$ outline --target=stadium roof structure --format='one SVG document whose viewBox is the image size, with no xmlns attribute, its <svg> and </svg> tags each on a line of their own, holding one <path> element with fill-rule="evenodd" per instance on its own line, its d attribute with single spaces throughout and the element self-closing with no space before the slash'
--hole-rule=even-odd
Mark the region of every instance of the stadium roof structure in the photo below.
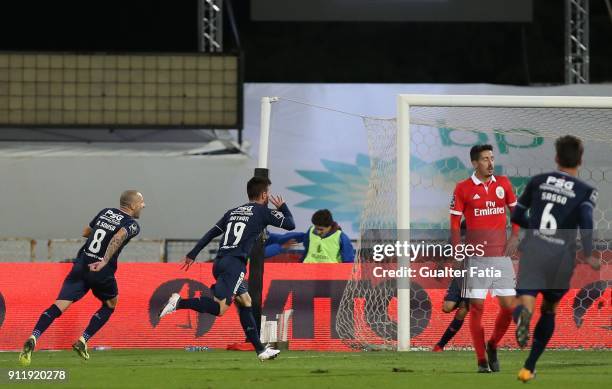
<svg viewBox="0 0 612 389">
<path fill-rule="evenodd" d="M 0 158 L 33 158 L 56 157 L 112 157 L 116 156 L 131 157 L 175 157 L 220 156 L 242 158 L 247 158 L 248 145 L 244 142 L 242 148 L 235 141 L 221 140 L 213 140 L 204 144 L 184 143 L 124 143 L 120 144 L 112 143 L 38 142 L 33 143 L 13 142 L 0 142 Z"/>
</svg>

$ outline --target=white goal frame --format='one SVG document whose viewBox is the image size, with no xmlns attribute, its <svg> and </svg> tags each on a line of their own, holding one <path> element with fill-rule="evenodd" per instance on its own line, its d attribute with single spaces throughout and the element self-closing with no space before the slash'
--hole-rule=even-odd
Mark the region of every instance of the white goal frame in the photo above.
<svg viewBox="0 0 612 389">
<path fill-rule="evenodd" d="M 397 230 L 401 231 L 400 240 L 409 240 L 410 218 L 410 145 L 411 141 L 410 120 L 410 107 L 476 107 L 507 108 L 563 108 L 612 109 L 612 97 L 568 96 L 526 96 L 504 95 L 440 95 L 400 94 L 397 98 L 396 162 L 397 166 Z M 408 278 L 399 278 L 397 285 L 397 351 L 410 351 L 410 283 Z M 261 97 L 260 134 L 258 168 L 268 168 L 271 109 L 273 103 L 278 101 L 280 97 Z M 409 266 L 410 262 L 408 258 L 398 257 L 398 266 Z"/>
<path fill-rule="evenodd" d="M 399 94 L 397 100 L 397 122 L 398 126 L 396 148 L 397 172 L 397 227 L 399 231 L 409 231 L 410 225 L 410 108 L 415 106 L 422 107 L 432 106 L 445 107 L 483 107 L 506 108 L 575 108 L 612 109 L 612 97 L 558 96 L 520 96 L 498 95 L 421 95 Z M 397 301 L 397 351 L 410 351 L 410 294 L 409 281 L 407 277 L 402 284 L 398 282 Z M 397 266 L 410 266 L 410 261 L 406 258 L 399 257 Z M 402 239 L 407 239 L 406 235 Z"/>
</svg>

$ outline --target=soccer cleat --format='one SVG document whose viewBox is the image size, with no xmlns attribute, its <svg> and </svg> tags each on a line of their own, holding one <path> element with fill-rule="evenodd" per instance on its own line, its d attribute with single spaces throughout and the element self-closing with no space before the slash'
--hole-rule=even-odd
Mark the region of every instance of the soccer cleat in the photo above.
<svg viewBox="0 0 612 389">
<path fill-rule="evenodd" d="M 527 383 L 528 381 L 533 380 L 536 376 L 534 371 L 533 373 L 528 369 L 523 367 L 519 372 L 517 378 L 519 380 L 523 382 L 523 383 Z"/>
<path fill-rule="evenodd" d="M 492 373 L 493 372 L 499 372 L 500 370 L 499 362 L 497 356 L 497 349 L 492 347 L 491 347 L 490 343 L 487 343 L 486 350 L 488 362 L 488 365 Z"/>
<path fill-rule="evenodd" d="M 432 352 L 442 352 L 445 350 L 437 344 L 436 344 L 432 350 Z"/>
<path fill-rule="evenodd" d="M 34 351 L 36 344 L 36 339 L 32 334 L 26 341 L 23 346 L 23 348 L 19 355 L 19 361 L 22 366 L 29 366 L 31 362 L 31 356 L 33 351 Z"/>
<path fill-rule="evenodd" d="M 278 350 L 268 346 L 260 353 L 257 356 L 260 361 L 270 360 L 274 359 L 280 354 L 280 350 Z"/>
<path fill-rule="evenodd" d="M 522 310 L 517 321 L 515 333 L 517 344 L 522 348 L 528 345 L 529 339 L 529 332 L 530 322 L 532 314 L 526 309 L 522 309 Z"/>
<path fill-rule="evenodd" d="M 161 318 L 167 315 L 176 311 L 177 305 L 180 300 L 181 299 L 179 294 L 177 293 L 173 293 L 166 304 L 165 305 L 162 309 L 159 314 L 159 318 Z"/>
<path fill-rule="evenodd" d="M 75 342 L 72 346 L 73 350 L 82 358 L 85 360 L 89 360 L 89 354 L 87 349 L 87 345 L 83 338 L 81 337 L 80 339 Z"/>
<path fill-rule="evenodd" d="M 480 373 L 491 373 L 491 371 L 487 363 L 483 363 L 485 364 L 480 364 L 479 363 L 477 372 Z"/>
</svg>

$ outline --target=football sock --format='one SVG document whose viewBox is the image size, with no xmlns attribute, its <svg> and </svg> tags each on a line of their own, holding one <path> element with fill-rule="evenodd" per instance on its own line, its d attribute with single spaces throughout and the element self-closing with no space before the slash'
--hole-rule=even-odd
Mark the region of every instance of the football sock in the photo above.
<svg viewBox="0 0 612 389">
<path fill-rule="evenodd" d="M 461 328 L 464 322 L 464 320 L 456 319 L 456 318 L 451 321 L 451 322 L 441 338 L 437 344 L 440 348 L 444 348 L 446 345 L 455 335 Z"/>
<path fill-rule="evenodd" d="M 554 331 L 555 325 L 555 314 L 548 312 L 542 314 L 534 330 L 534 334 L 532 346 L 530 353 L 525 363 L 524 367 L 533 372 L 535 369 L 536 362 L 544 351 Z"/>
<path fill-rule="evenodd" d="M 42 313 L 31 334 L 37 339 L 41 336 L 52 323 L 55 319 L 61 316 L 62 312 L 55 304 L 53 304 Z"/>
<path fill-rule="evenodd" d="M 509 308 L 501 308 L 497 316 L 495 324 L 494 330 L 489 341 L 489 345 L 495 349 L 497 348 L 498 344 L 501 340 L 505 334 L 512 320 L 513 309 Z"/>
<path fill-rule="evenodd" d="M 470 322 L 469 324 L 475 350 L 478 362 L 478 364 L 484 364 L 488 362 L 485 355 L 484 329 L 482 323 L 483 305 L 471 304 L 470 307 Z"/>
<path fill-rule="evenodd" d="M 197 311 L 201 313 L 208 313 L 218 317 L 220 311 L 220 307 L 219 303 L 215 301 L 211 298 L 207 296 L 203 296 L 199 298 L 181 299 L 177 305 L 177 309 L 189 309 Z"/>
<path fill-rule="evenodd" d="M 239 306 L 238 309 L 240 318 L 240 322 L 246 336 L 249 341 L 254 347 L 256 352 L 259 353 L 263 351 L 264 347 L 261 343 L 256 324 L 251 307 L 245 307 Z"/>
<path fill-rule="evenodd" d="M 86 342 L 100 330 L 109 319 L 113 313 L 115 309 L 109 307 L 104 303 L 101 308 L 93 315 L 90 321 L 88 326 L 83 333 L 83 337 Z"/>
<path fill-rule="evenodd" d="M 513 311 L 512 316 L 514 323 L 517 323 L 521 313 L 523 309 L 525 309 L 523 305 L 519 304 L 520 305 L 517 305 Z"/>
</svg>

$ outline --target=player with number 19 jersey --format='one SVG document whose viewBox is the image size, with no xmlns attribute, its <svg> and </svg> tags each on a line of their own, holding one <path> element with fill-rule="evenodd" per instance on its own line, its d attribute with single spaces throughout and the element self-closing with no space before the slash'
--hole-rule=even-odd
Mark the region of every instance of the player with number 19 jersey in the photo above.
<svg viewBox="0 0 612 389">
<path fill-rule="evenodd" d="M 233 297 L 248 292 L 248 286 L 244 278 L 246 274 L 246 264 L 251 251 L 256 240 L 267 226 L 273 226 L 292 231 L 295 227 L 292 215 L 287 205 L 283 203 L 278 210 L 269 209 L 266 204 L 261 204 L 257 202 L 251 202 L 228 210 L 224 215 L 198 242 L 186 256 L 193 261 L 203 248 L 211 242 L 214 237 L 221 236 L 220 246 L 215 259 L 213 269 L 213 275 L 216 281 L 211 287 L 214 296 L 230 305 Z"/>
<path fill-rule="evenodd" d="M 295 226 L 291 213 L 281 197 L 268 196 L 268 192 L 271 181 L 266 177 L 255 176 L 247 184 L 247 192 L 250 202 L 228 210 L 223 216 L 198 242 L 182 261 L 181 268 L 187 270 L 202 249 L 216 237 L 221 236 L 220 246 L 211 271 L 216 282 L 210 287 L 213 298 L 206 296 L 184 299 L 177 293 L 173 293 L 161 310 L 159 316 L 161 318 L 179 309 L 188 309 L 217 316 L 222 316 L 235 299 L 240 320 L 240 322 L 246 337 L 253 346 L 258 357 L 261 361 L 275 359 L 281 351 L 262 345 L 260 336 L 253 313 L 247 284 L 245 280 L 247 259 L 257 239 L 268 225 L 290 230 L 294 230 Z M 269 209 L 267 205 L 270 200 L 277 210 Z"/>
<path fill-rule="evenodd" d="M 186 256 L 194 260 L 198 254 L 210 241 L 212 237 L 221 235 L 221 240 L 219 249 L 217 254 L 217 258 L 229 256 L 239 259 L 245 263 L 257 238 L 267 226 L 271 226 L 291 230 L 295 228 L 292 216 L 286 204 L 283 204 L 279 210 L 273 210 L 264 205 L 252 202 L 245 204 L 229 210 L 225 214 L 215 225 L 209 234 L 205 235 Z"/>
</svg>

